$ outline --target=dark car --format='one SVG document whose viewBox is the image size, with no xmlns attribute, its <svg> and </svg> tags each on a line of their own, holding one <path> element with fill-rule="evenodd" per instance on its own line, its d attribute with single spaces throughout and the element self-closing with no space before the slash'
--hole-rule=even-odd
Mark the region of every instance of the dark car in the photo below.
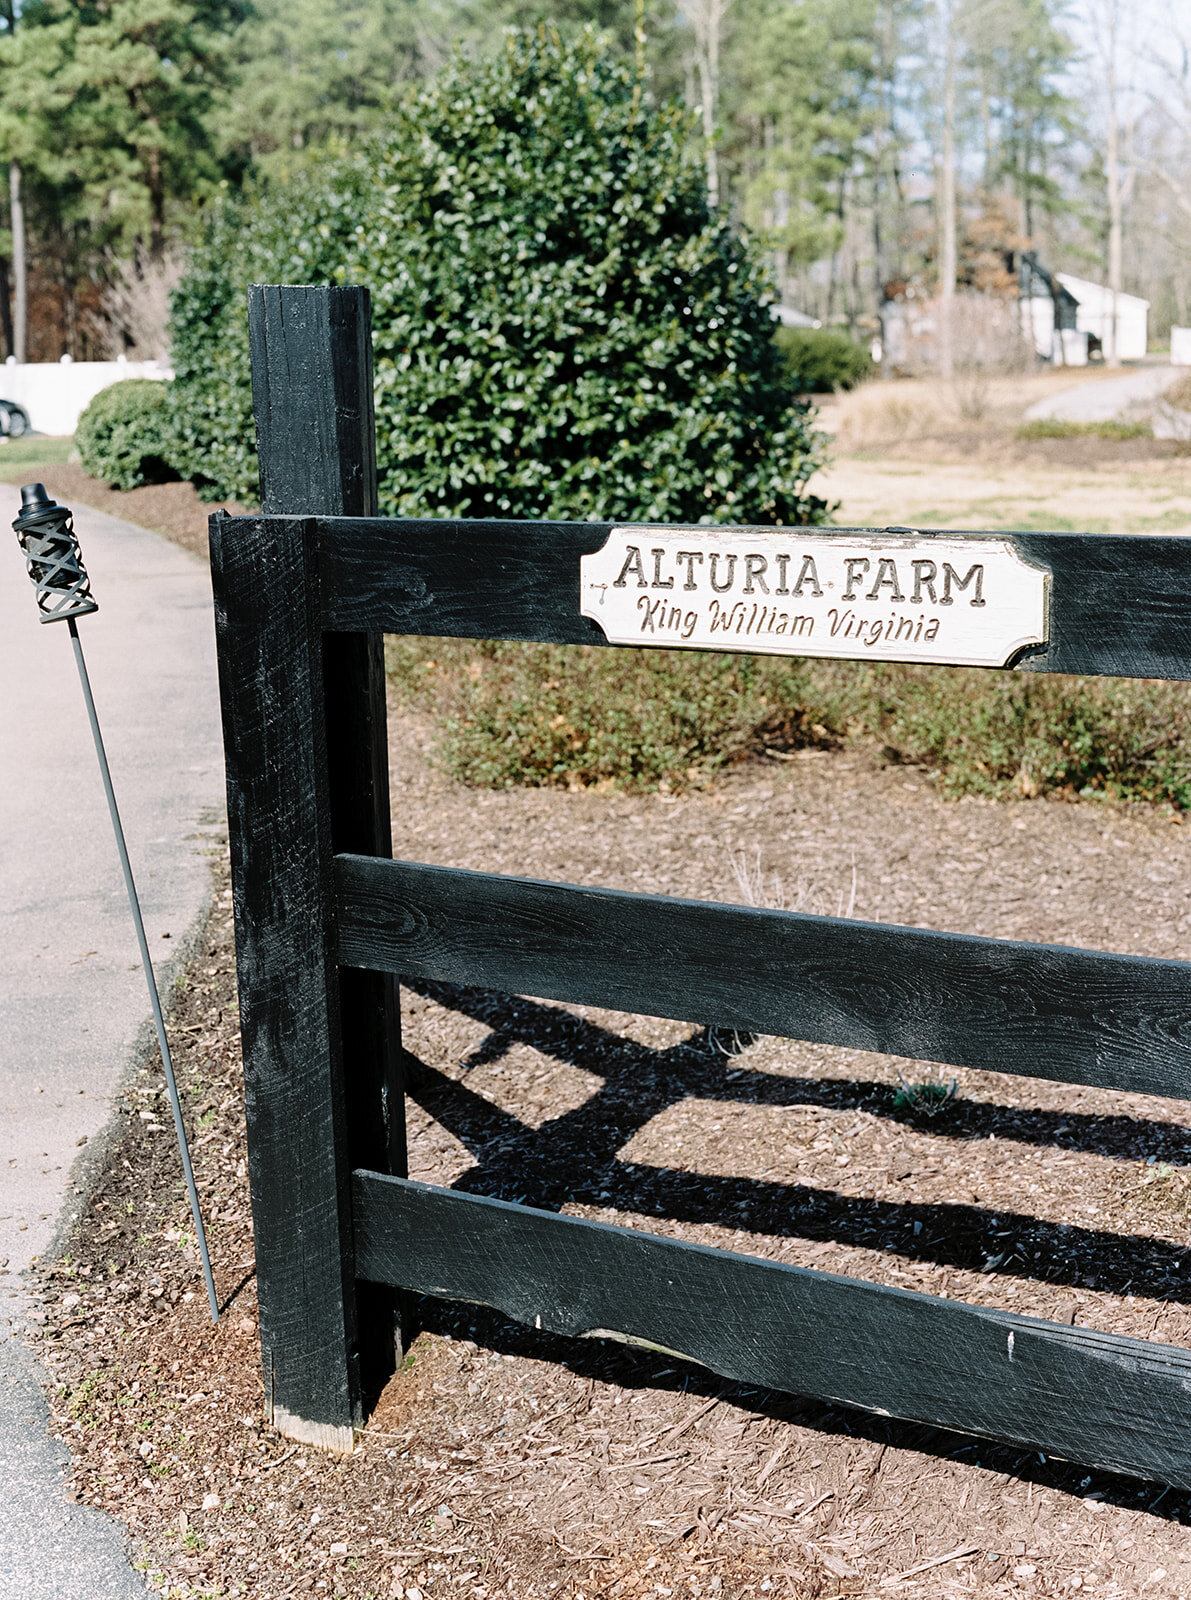
<svg viewBox="0 0 1191 1600">
<path fill-rule="evenodd" d="M 7 400 L 0 400 L 0 435 L 15 438 L 23 436 L 30 431 L 30 421 L 27 413 L 18 403 Z"/>
</svg>

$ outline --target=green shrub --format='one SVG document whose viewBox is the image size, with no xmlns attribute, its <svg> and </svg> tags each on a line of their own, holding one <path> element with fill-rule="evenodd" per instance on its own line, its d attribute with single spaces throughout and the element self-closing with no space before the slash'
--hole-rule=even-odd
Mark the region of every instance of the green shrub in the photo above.
<svg viewBox="0 0 1191 1600">
<path fill-rule="evenodd" d="M 773 342 L 765 277 L 757 252 L 707 207 L 704 178 L 685 111 L 652 105 L 640 79 L 591 31 L 568 43 L 546 29 L 510 35 L 494 59 L 456 61 L 397 110 L 386 133 L 349 156 L 326 157 L 250 204 L 221 207 L 174 303 L 180 467 L 209 495 L 250 496 L 255 490 L 243 292 L 248 281 L 357 282 L 371 285 L 381 509 L 396 514 L 777 522 L 820 520 L 826 508 L 804 488 L 821 458 L 804 403 Z"/>
<path fill-rule="evenodd" d="M 1191 805 L 1191 692 L 1180 683 L 986 672 L 977 669 L 855 664 L 856 731 L 881 740 L 900 759 L 935 771 L 945 791 L 989 796 L 1059 794 L 1166 802 L 1184 810 Z"/>
<path fill-rule="evenodd" d="M 802 393 L 828 393 L 851 388 L 871 374 L 872 362 L 869 351 L 840 329 L 818 328 L 777 327 L 774 336 L 787 370 Z"/>
<path fill-rule="evenodd" d="M 364 175 L 361 165 L 329 156 L 300 168 L 288 181 L 262 193 L 254 190 L 211 206 L 204 242 L 189 255 L 187 271 L 171 302 L 172 414 L 171 460 L 205 500 L 234 499 L 251 506 L 260 503 L 247 329 L 246 292 L 249 282 L 306 284 L 344 282 L 343 263 L 364 202 L 360 190 Z"/>
<path fill-rule="evenodd" d="M 114 488 L 124 490 L 177 477 L 169 462 L 170 446 L 170 399 L 167 384 L 149 379 L 125 379 L 97 393 L 83 412 L 73 436 L 84 471 Z"/>
<path fill-rule="evenodd" d="M 881 745 L 889 759 L 925 768 L 946 793 L 1004 796 L 1050 794 L 1161 802 L 1191 808 L 1191 690 L 1179 684 L 988 672 L 965 669 L 680 651 L 658 652 L 396 638 L 389 641 L 389 672 L 399 695 L 436 716 L 438 761 L 456 778 L 484 787 L 535 786 L 677 789 L 698 782 L 751 753 L 854 742 Z"/>
<path fill-rule="evenodd" d="M 438 714 L 438 759 L 455 777 L 482 787 L 538 786 L 644 788 L 688 786 L 769 742 L 785 747 L 832 739 L 834 721 L 824 695 L 817 706 L 830 725 L 807 724 L 800 664 L 711 652 L 651 652 L 584 647 L 403 639 L 388 640 L 389 672 L 402 694 Z"/>
</svg>

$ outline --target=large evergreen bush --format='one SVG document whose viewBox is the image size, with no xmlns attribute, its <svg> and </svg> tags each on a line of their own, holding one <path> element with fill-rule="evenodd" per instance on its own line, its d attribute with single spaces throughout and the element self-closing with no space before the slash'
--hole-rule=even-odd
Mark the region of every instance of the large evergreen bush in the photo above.
<svg viewBox="0 0 1191 1600">
<path fill-rule="evenodd" d="M 818 460 L 818 440 L 773 341 L 764 275 L 753 249 L 707 208 L 701 166 L 690 151 L 686 113 L 652 105 L 639 78 L 590 32 L 569 43 L 545 30 L 511 36 L 491 61 L 457 60 L 397 112 L 387 133 L 350 156 L 327 157 L 253 201 L 222 207 L 175 300 L 176 464 L 210 496 L 252 497 L 256 493 L 243 290 L 249 281 L 367 283 L 372 290 L 381 509 L 398 514 L 794 522 L 819 519 L 824 508 L 804 487 Z"/>
<path fill-rule="evenodd" d="M 246 307 L 246 285 L 255 281 L 303 284 L 343 282 L 349 238 L 362 208 L 360 164 L 329 160 L 300 170 L 296 177 L 262 194 L 251 194 L 212 206 L 203 245 L 191 253 L 185 275 L 172 300 L 173 423 L 170 460 L 183 477 L 192 480 L 205 500 L 232 499 L 255 505 L 260 498 L 252 403 Z"/>
</svg>

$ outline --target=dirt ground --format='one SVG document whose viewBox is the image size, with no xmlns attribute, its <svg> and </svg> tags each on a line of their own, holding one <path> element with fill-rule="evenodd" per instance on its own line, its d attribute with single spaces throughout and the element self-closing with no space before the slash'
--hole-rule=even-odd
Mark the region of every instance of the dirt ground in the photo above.
<svg viewBox="0 0 1191 1600">
<path fill-rule="evenodd" d="M 208 556 L 207 517 L 217 507 L 200 502 L 191 484 L 184 482 L 151 484 L 129 491 L 118 491 L 89 476 L 77 462 L 50 462 L 12 467 L 0 454 L 0 478 L 22 483 L 41 481 L 61 504 L 72 505 L 83 504 L 161 533 L 205 560 Z M 234 515 L 244 509 L 232 501 L 225 506 Z"/>
<path fill-rule="evenodd" d="M 1065 447 L 1058 464 L 1034 459 L 975 454 L 952 460 L 942 450 L 911 461 L 892 453 L 841 457 L 811 481 L 814 491 L 840 503 L 837 521 L 851 525 L 892 525 L 1062 532 L 1191 534 L 1191 457 L 1107 459 L 1106 441 L 1048 440 L 1048 445 Z M 1098 445 L 1095 460 L 1083 466 L 1073 463 L 1071 446 Z"/>
<path fill-rule="evenodd" d="M 208 1325 L 157 1069 L 147 1069 L 126 1099 L 123 1140 L 63 1262 L 46 1271 L 43 1349 L 60 1384 L 56 1416 L 76 1455 L 76 1492 L 126 1518 L 154 1583 L 173 1596 L 513 1597 L 777 1594 L 791 1597 L 1093 1594 L 1174 1596 L 1191 1593 L 1188 1497 L 998 1446 L 724 1383 L 699 1370 L 611 1344 L 553 1339 L 482 1312 L 425 1301 L 411 1361 L 389 1386 L 351 1458 L 336 1461 L 289 1445 L 263 1428 L 226 888 L 208 942 L 172 1024 L 191 1104 L 199 1175 L 226 1312 L 218 1330 Z M 1191 1127 L 1183 1105 L 762 1038 L 727 1056 L 695 1026 L 499 995 L 427 987 L 403 993 L 413 1176 L 777 1259 L 1178 1344 L 1187 1344 Z M 431 861 L 1161 955 L 1191 955 L 1188 830 L 1167 815 L 1087 804 L 941 802 L 923 776 L 861 756 L 825 754 L 738 769 L 709 792 L 677 798 L 461 790 L 425 764 L 426 725 L 394 710 L 393 765 L 396 853 Z M 907 1100 L 902 1083 L 954 1079 L 955 1098 L 933 1118 Z"/>
<path fill-rule="evenodd" d="M 128 1087 L 111 1159 L 62 1259 L 45 1267 L 40 1347 L 56 1379 L 55 1416 L 76 1457 L 72 1493 L 122 1515 L 153 1586 L 172 1597 L 581 1600 L 767 1595 L 813 1600 L 893 1596 L 1191 1596 L 1191 1497 L 1025 1452 L 720 1381 L 699 1369 L 606 1342 L 557 1340 L 476 1309 L 420 1302 L 417 1340 L 347 1459 L 288 1444 L 263 1426 L 226 867 L 219 857 L 216 913 L 172 1022 L 225 1317 L 209 1324 L 158 1065 L 150 1063 Z M 711 1041 L 702 1026 L 430 985 L 402 992 L 413 1176 L 776 1259 L 1185 1346 L 1191 1339 L 1191 1114 L 1183 1104 L 775 1040 Z M 392 708 L 394 852 L 410 859 L 1161 956 L 1191 957 L 1190 829 L 1168 813 L 1095 804 L 942 802 L 926 776 L 855 751 L 754 762 L 685 797 L 462 790 L 428 765 L 426 723 Z M 837 465 L 848 522 L 930 521 L 912 506 L 959 509 L 951 525 L 1043 526 L 1047 517 L 1191 515 L 1185 463 L 1154 458 L 1108 507 L 1122 464 L 1008 465 L 991 451 L 958 469 L 941 449 L 911 473 L 896 453 Z M 205 514 L 192 503 L 153 524 L 182 519 L 198 542 Z M 986 502 L 1005 506 L 1005 522 L 986 521 Z M 942 1110 L 916 1090 L 939 1084 Z"/>
</svg>

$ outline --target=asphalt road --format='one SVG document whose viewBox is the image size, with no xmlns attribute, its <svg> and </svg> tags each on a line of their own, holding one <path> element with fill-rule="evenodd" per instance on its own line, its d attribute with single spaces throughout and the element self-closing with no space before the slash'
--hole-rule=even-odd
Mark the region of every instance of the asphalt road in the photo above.
<svg viewBox="0 0 1191 1600">
<path fill-rule="evenodd" d="M 149 1593 L 129 1563 L 121 1526 L 97 1511 L 68 1503 L 64 1490 L 65 1450 L 50 1437 L 38 1366 L 19 1334 L 27 1312 L 21 1276 L 69 1220 L 86 1185 L 87 1157 L 96 1158 L 113 1095 L 149 1036 L 147 995 L 66 626 L 40 623 L 16 538 L 7 529 L 20 504 L 18 491 L 0 483 L 0 1129 L 0 1557 L 0 1600 L 101 1600 Z M 79 624 L 162 991 L 209 903 L 209 856 L 223 832 L 224 798 L 209 578 L 202 564 L 163 538 L 97 512 L 78 510 L 75 521 L 100 611 Z"/>
</svg>

